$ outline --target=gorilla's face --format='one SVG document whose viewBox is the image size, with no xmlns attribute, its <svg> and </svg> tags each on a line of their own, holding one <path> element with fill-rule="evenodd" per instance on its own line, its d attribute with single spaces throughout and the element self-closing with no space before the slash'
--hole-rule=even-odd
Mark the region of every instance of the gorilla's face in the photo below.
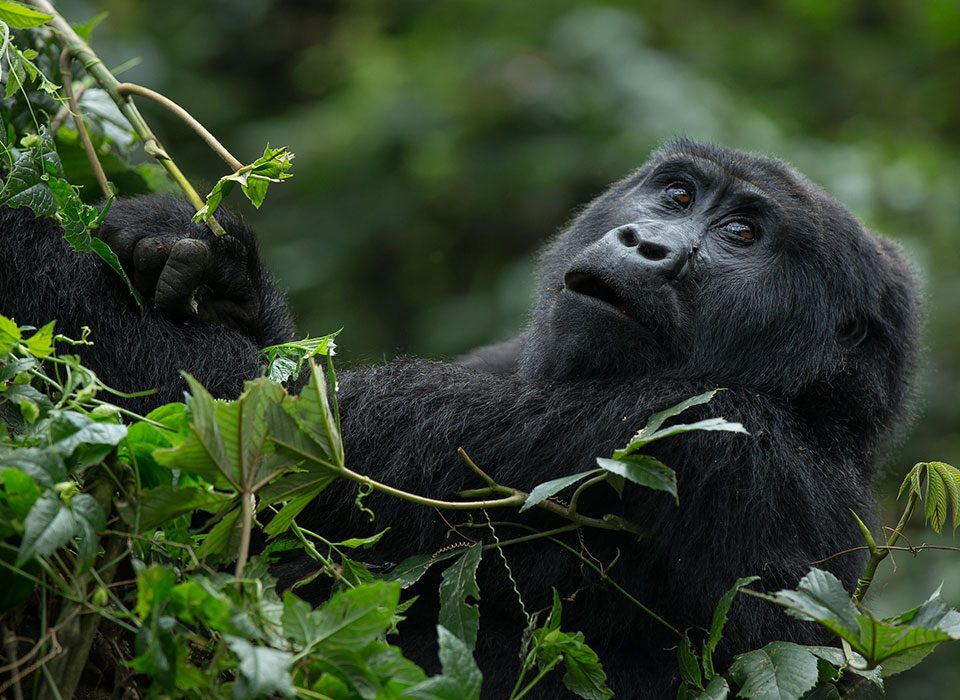
<svg viewBox="0 0 960 700">
<path fill-rule="evenodd" d="M 885 288 L 897 282 L 896 265 L 903 266 L 896 254 L 886 256 L 881 240 L 866 232 L 842 206 L 786 165 L 767 158 L 679 140 L 658 151 L 646 165 L 596 199 L 547 249 L 542 257 L 539 299 L 521 360 L 522 374 L 550 378 L 622 376 L 656 373 L 785 390 L 837 372 L 884 319 L 870 320 L 879 313 Z"/>
</svg>

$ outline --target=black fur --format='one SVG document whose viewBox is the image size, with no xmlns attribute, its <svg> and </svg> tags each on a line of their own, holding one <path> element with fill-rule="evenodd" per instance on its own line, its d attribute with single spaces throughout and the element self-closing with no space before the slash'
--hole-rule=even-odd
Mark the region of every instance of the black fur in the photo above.
<svg viewBox="0 0 960 700">
<path fill-rule="evenodd" d="M 649 451 L 678 472 L 680 506 L 666 495 L 628 486 L 621 505 L 610 491 L 599 491 L 585 507 L 596 513 L 618 510 L 651 533 L 643 539 L 590 530 L 566 540 L 609 569 L 609 576 L 678 628 L 708 625 L 716 598 L 740 576 L 760 574 L 762 590 L 794 585 L 814 560 L 860 543 L 849 510 L 869 518 L 874 508 L 870 485 L 881 439 L 908 405 L 919 317 L 914 276 L 895 245 L 864 230 L 840 204 L 780 161 L 679 139 L 656 152 L 647 164 L 596 199 L 544 250 L 537 301 L 529 328 L 506 344 L 483 349 L 455 364 L 405 360 L 341 375 L 340 399 L 348 464 L 354 469 L 410 491 L 444 497 L 477 481 L 454 454 L 460 446 L 500 482 L 523 488 L 588 467 L 628 439 L 649 414 L 712 387 L 728 387 L 689 418 L 715 415 L 742 422 L 751 434 L 697 433 L 658 443 Z M 152 310 L 141 320 L 109 272 L 65 250 L 53 225 L 4 211 L 0 224 L 8 252 L 0 261 L 0 312 L 34 324 L 57 316 L 71 333 L 81 323 L 92 325 L 98 345 L 85 358 L 107 381 L 125 388 L 165 387 L 156 401 L 177 398 L 176 369 L 186 368 L 223 396 L 236 392 L 242 379 L 259 371 L 256 344 L 290 335 L 282 300 L 250 257 L 254 247 L 241 226 L 241 255 L 220 262 L 233 274 L 245 269 L 258 296 L 262 325 L 250 335 L 217 325 L 172 321 Z M 605 664 L 611 688 L 624 698 L 667 698 L 675 691 L 675 638 L 557 546 L 542 540 L 505 549 L 529 611 L 546 607 L 554 585 L 565 598 L 564 629 L 582 630 Z M 374 525 L 353 507 L 353 487 L 343 483 L 328 489 L 303 522 L 333 536 L 393 526 L 383 543 L 369 553 L 371 563 L 397 562 L 409 554 L 431 551 L 482 532 L 466 529 L 449 532 L 463 514 L 444 514 L 374 493 L 365 501 L 378 515 Z M 522 616 L 499 557 L 490 552 L 481 566 L 481 629 L 477 655 L 485 674 L 484 697 L 505 698 L 516 675 Z M 723 643 L 725 658 L 775 639 L 821 641 L 814 627 L 791 619 L 774 607 L 738 597 Z M 150 198 L 121 203 L 111 214 L 111 226 L 126 232 L 183 232 L 189 212 L 170 201 Z M 435 668 L 436 575 L 401 628 L 402 648 L 422 664 Z M 826 564 L 851 588 L 863 559 L 848 555 Z M 663 188 L 681 181 L 695 196 L 688 209 L 677 208 Z M 729 221 L 747 219 L 757 235 L 751 244 L 735 239 Z M 562 695 L 554 678 L 536 697 Z M 501 539 L 523 534 L 504 525 L 497 530 Z M 611 305 L 572 292 L 575 288 L 604 297 Z M 531 521 L 554 527 L 557 521 L 535 514 Z M 297 562 L 282 572 L 288 577 L 304 571 Z M 492 519 L 516 517 L 491 511 Z"/>
</svg>

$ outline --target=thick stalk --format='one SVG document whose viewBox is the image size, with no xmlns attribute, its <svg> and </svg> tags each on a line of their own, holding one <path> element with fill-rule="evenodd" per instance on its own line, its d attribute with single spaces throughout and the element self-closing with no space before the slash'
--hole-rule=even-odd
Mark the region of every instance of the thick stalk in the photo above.
<svg viewBox="0 0 960 700">
<path fill-rule="evenodd" d="M 26 4 L 52 17 L 49 25 L 59 37 L 64 47 L 77 59 L 117 105 L 133 129 L 143 141 L 145 151 L 156 159 L 181 189 L 198 212 L 204 205 L 204 201 L 163 147 L 131 100 L 120 93 L 118 89 L 119 82 L 88 44 L 73 29 L 49 0 L 25 0 Z M 226 233 L 220 224 L 211 217 L 206 222 L 213 232 L 219 236 Z"/>
<path fill-rule="evenodd" d="M 241 509 L 242 529 L 240 547 L 238 557 L 236 564 L 235 573 L 236 578 L 241 578 L 249 556 L 252 532 L 254 505 L 254 494 L 250 492 L 243 492 L 241 495 Z"/>
</svg>

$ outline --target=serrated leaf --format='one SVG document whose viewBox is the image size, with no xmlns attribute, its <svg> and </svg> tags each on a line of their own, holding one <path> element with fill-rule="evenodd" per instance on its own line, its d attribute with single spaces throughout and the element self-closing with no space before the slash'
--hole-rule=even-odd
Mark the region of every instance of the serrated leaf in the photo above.
<svg viewBox="0 0 960 700">
<path fill-rule="evenodd" d="M 444 571 L 439 589 L 440 599 L 439 624 L 461 639 L 471 651 L 475 647 L 479 626 L 480 617 L 478 604 L 469 602 L 471 598 L 476 601 L 480 601 L 480 592 L 476 579 L 476 574 L 482 555 L 482 547 L 478 544 L 468 548 L 458 560 Z"/>
<path fill-rule="evenodd" d="M 543 669 L 556 662 L 557 657 L 561 657 L 565 670 L 562 680 L 565 687 L 578 696 L 590 700 L 606 700 L 614 695 L 606 685 L 606 675 L 595 652 L 585 642 L 582 632 L 569 633 L 558 629 L 549 629 L 545 627 L 534 631 L 534 644 L 538 666 Z"/>
<path fill-rule="evenodd" d="M 946 490 L 948 494 L 951 508 L 951 517 L 954 533 L 960 525 L 960 471 L 951 465 L 941 462 L 930 462 L 928 468 L 937 472 L 943 480 Z"/>
<path fill-rule="evenodd" d="M 373 582 L 335 593 L 321 608 L 309 612 L 303 606 L 285 597 L 282 619 L 284 634 L 303 647 L 312 647 L 323 653 L 349 652 L 364 648 L 376 640 L 391 627 L 393 616 L 399 603 L 400 587 L 397 583 Z"/>
<path fill-rule="evenodd" d="M 947 514 L 947 495 L 946 486 L 940 472 L 928 466 L 926 471 L 927 481 L 927 487 L 924 500 L 925 512 L 925 518 L 935 532 L 940 533 L 946 520 Z"/>
<path fill-rule="evenodd" d="M 0 314 L 0 356 L 7 353 L 20 342 L 21 336 L 21 331 L 14 321 Z"/>
<path fill-rule="evenodd" d="M 38 11 L 15 2 L 7 0 L 2 0 L 0 3 L 0 20 L 13 29 L 25 29 L 42 26 L 51 20 L 52 16 Z"/>
<path fill-rule="evenodd" d="M 52 354 L 54 348 L 53 343 L 53 333 L 55 322 L 51 321 L 35 332 L 26 342 L 27 348 L 31 355 L 38 358 L 43 358 Z"/>
<path fill-rule="evenodd" d="M 262 156 L 249 165 L 245 165 L 237 171 L 221 178 L 213 187 L 207 197 L 205 204 L 193 217 L 196 222 L 206 221 L 215 214 L 223 199 L 231 192 L 235 185 L 239 184 L 245 195 L 257 209 L 261 206 L 266 195 L 267 188 L 270 183 L 280 182 L 291 177 L 290 171 L 295 155 L 285 147 L 273 148 L 267 145 Z"/>
<path fill-rule="evenodd" d="M 655 490 L 667 492 L 673 496 L 676 503 L 679 504 L 675 472 L 658 460 L 647 455 L 627 455 L 620 459 L 597 458 L 596 462 L 603 469 L 620 476 L 636 484 Z"/>
<path fill-rule="evenodd" d="M 688 635 L 685 631 L 677 647 L 678 661 L 678 666 L 681 678 L 684 683 L 702 690 L 703 688 L 702 682 L 703 678 L 700 665 L 694 652 Z"/>
<path fill-rule="evenodd" d="M 599 470 L 591 470 L 552 480 L 538 485 L 532 489 L 520 509 L 521 513 L 535 506 L 558 493 L 567 487 L 582 480 L 587 477 L 597 474 Z"/>
<path fill-rule="evenodd" d="M 703 643 L 703 661 L 707 679 L 714 677 L 713 656 L 722 638 L 723 632 L 734 597 L 740 589 L 758 580 L 759 576 L 751 576 L 738 579 L 733 586 L 724 593 L 718 601 L 715 607 L 707 640 Z"/>
<path fill-rule="evenodd" d="M 482 681 L 482 675 L 467 645 L 454 634 L 439 624 L 437 628 L 439 655 L 441 666 L 441 675 L 430 678 L 404 691 L 401 697 L 419 700 L 479 700 Z"/>
<path fill-rule="evenodd" d="M 737 656 L 730 668 L 730 674 L 740 687 L 738 696 L 752 700 L 784 700 L 788 698 L 800 698 L 817 683 L 818 675 L 817 658 L 802 646 L 787 642 L 774 642 L 761 649 Z"/>
<path fill-rule="evenodd" d="M 799 618 L 816 621 L 850 643 L 856 648 L 859 644 L 858 610 L 841 583 L 833 574 L 813 567 L 800 581 L 796 590 L 782 590 L 774 594 L 775 601 L 786 606 L 789 614 Z"/>
</svg>

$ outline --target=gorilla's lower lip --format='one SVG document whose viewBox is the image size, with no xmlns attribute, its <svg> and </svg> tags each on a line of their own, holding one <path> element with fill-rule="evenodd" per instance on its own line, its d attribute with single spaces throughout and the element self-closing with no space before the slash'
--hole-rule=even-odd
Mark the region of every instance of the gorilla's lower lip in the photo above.
<svg viewBox="0 0 960 700">
<path fill-rule="evenodd" d="M 564 277 L 564 287 L 569 291 L 580 296 L 594 299 L 615 310 L 632 321 L 639 322 L 635 314 L 628 303 L 616 290 L 595 274 L 588 271 L 578 270 L 569 270 Z"/>
</svg>

